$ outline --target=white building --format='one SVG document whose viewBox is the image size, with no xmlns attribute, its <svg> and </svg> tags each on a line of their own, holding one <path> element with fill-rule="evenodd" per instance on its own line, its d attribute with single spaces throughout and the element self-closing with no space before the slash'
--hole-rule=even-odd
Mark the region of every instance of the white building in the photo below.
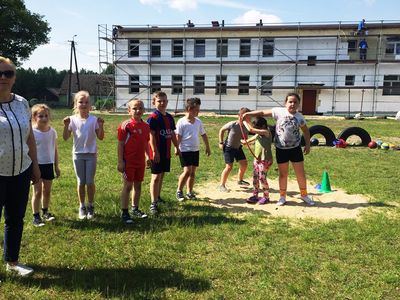
<svg viewBox="0 0 400 300">
<path fill-rule="evenodd" d="M 296 91 L 302 96 L 301 110 L 305 114 L 351 114 L 362 112 L 366 114 L 389 114 L 400 111 L 400 22 L 367 22 L 367 31 L 357 34 L 357 23 L 301 23 L 266 25 L 261 21 L 253 26 L 229 26 L 215 22 L 207 26 L 188 23 L 182 26 L 149 26 L 145 27 L 123 26 L 114 26 L 112 31 L 105 25 L 99 25 L 99 48 L 101 69 L 111 63 L 115 66 L 114 90 L 117 109 L 125 110 L 127 101 L 135 97 L 145 100 L 147 108 L 151 108 L 151 96 L 154 91 L 161 89 L 169 95 L 169 110 L 182 110 L 184 98 L 199 97 L 202 101 L 202 109 L 220 112 L 237 112 L 239 108 L 245 106 L 251 109 L 266 109 L 282 104 L 286 93 Z M 359 42 L 364 39 L 368 45 L 365 59 L 360 58 Z"/>
</svg>

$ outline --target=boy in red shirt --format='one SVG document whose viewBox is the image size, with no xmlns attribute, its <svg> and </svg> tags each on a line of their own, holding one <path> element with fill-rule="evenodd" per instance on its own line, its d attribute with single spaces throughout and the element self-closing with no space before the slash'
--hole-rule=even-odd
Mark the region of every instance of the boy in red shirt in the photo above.
<svg viewBox="0 0 400 300">
<path fill-rule="evenodd" d="M 145 218 L 148 216 L 139 210 L 139 202 L 141 191 L 141 184 L 144 178 L 145 169 L 148 158 L 148 144 L 150 137 L 150 128 L 148 124 L 141 119 L 144 112 L 144 104 L 141 100 L 134 98 L 128 104 L 128 111 L 132 119 L 122 122 L 118 129 L 118 171 L 122 173 L 124 182 L 121 197 L 122 220 L 127 224 L 132 224 L 133 221 L 128 211 L 128 204 L 130 192 L 133 186 L 132 201 L 132 215 L 139 218 Z"/>
</svg>

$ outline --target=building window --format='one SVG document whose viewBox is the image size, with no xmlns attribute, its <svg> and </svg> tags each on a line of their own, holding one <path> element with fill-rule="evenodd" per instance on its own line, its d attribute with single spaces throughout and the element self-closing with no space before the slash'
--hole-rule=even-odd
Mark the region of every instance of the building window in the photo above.
<svg viewBox="0 0 400 300">
<path fill-rule="evenodd" d="M 139 40 L 135 39 L 130 39 L 128 43 L 129 43 L 129 48 L 128 53 L 129 57 L 138 57 L 139 55 Z"/>
<path fill-rule="evenodd" d="M 193 79 L 194 81 L 194 89 L 193 93 L 196 94 L 204 94 L 205 86 L 205 76 L 203 75 L 194 75 Z"/>
<path fill-rule="evenodd" d="M 274 55 L 274 39 L 263 39 L 263 57 L 270 57 Z"/>
<path fill-rule="evenodd" d="M 268 75 L 264 75 L 262 76 L 261 77 L 261 95 L 272 95 L 273 77 L 273 76 Z"/>
<path fill-rule="evenodd" d="M 382 95 L 400 95 L 400 75 L 385 75 L 384 78 L 383 87 L 383 91 Z"/>
<path fill-rule="evenodd" d="M 151 84 L 150 82 L 151 89 L 151 93 L 154 93 L 161 90 L 161 76 L 159 75 L 152 75 L 151 78 Z"/>
<path fill-rule="evenodd" d="M 348 52 L 356 52 L 357 50 L 357 40 L 351 39 L 353 40 L 348 40 Z"/>
<path fill-rule="evenodd" d="M 181 40 L 172 40 L 172 57 L 183 57 L 183 40 L 179 39 Z"/>
<path fill-rule="evenodd" d="M 250 57 L 251 51 L 251 39 L 240 39 L 240 57 Z"/>
<path fill-rule="evenodd" d="M 239 76 L 239 82 L 238 91 L 238 95 L 248 95 L 249 93 L 249 76 Z"/>
<path fill-rule="evenodd" d="M 355 82 L 355 75 L 346 75 L 345 78 L 345 86 L 354 86 Z"/>
<path fill-rule="evenodd" d="M 139 76 L 137 75 L 131 75 L 129 78 L 129 93 L 139 93 Z"/>
<path fill-rule="evenodd" d="M 181 94 L 182 92 L 182 76 L 178 75 L 172 75 L 172 94 Z"/>
<path fill-rule="evenodd" d="M 160 57 L 161 55 L 161 40 L 151 40 L 151 56 L 154 57 Z"/>
<path fill-rule="evenodd" d="M 216 75 L 216 88 L 215 93 L 216 95 L 223 94 L 225 95 L 227 92 L 227 75 Z"/>
<path fill-rule="evenodd" d="M 226 39 L 218 39 L 217 42 L 216 56 L 219 57 L 227 57 L 228 55 L 228 40 Z"/>
<path fill-rule="evenodd" d="M 318 57 L 314 56 L 308 56 L 307 62 L 307 66 L 315 66 L 316 64 L 316 58 Z"/>
<path fill-rule="evenodd" d="M 387 38 L 386 44 L 386 48 L 385 53 L 388 54 L 396 54 L 396 55 L 400 54 L 400 37 L 393 37 L 391 38 Z"/>
<path fill-rule="evenodd" d="M 205 40 L 203 39 L 200 40 L 198 39 L 195 40 L 194 49 L 194 57 L 205 57 Z"/>
</svg>

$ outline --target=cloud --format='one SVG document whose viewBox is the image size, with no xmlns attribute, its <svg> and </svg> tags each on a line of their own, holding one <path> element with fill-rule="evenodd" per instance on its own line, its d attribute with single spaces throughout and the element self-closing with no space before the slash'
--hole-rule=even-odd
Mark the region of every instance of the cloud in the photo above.
<svg viewBox="0 0 400 300">
<path fill-rule="evenodd" d="M 242 3 L 234 1 L 226 0 L 139 0 L 142 5 L 149 5 L 160 11 L 162 6 L 168 6 L 173 9 L 181 11 L 195 10 L 201 4 L 216 6 L 228 8 L 241 9 L 248 10 L 255 9 L 255 7 Z"/>
<path fill-rule="evenodd" d="M 193 1 L 181 0 L 170 0 L 172 1 L 168 1 L 168 4 L 171 8 L 176 9 L 180 11 L 193 10 L 197 8 L 197 1 L 191 0 Z"/>
<path fill-rule="evenodd" d="M 242 15 L 238 17 L 233 20 L 233 23 L 240 24 L 258 23 L 261 18 L 263 22 L 264 23 L 280 23 L 282 22 L 280 18 L 278 16 L 270 14 L 266 14 L 261 12 L 253 9 L 246 12 Z"/>
<path fill-rule="evenodd" d="M 197 0 L 200 2 L 211 5 L 216 6 L 232 8 L 241 9 L 245 9 L 247 10 L 254 9 L 254 6 L 249 6 L 249 5 L 233 1 L 227 0 Z"/>
</svg>

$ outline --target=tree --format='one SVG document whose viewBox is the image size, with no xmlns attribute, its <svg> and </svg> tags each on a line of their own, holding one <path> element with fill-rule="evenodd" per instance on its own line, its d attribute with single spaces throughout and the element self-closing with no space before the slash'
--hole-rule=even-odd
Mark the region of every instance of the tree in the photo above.
<svg viewBox="0 0 400 300">
<path fill-rule="evenodd" d="M 51 29 L 47 21 L 43 20 L 43 16 L 33 13 L 26 9 L 25 5 L 23 0 L 0 0 L 0 34 L 1 38 L 0 47 L 0 55 L 10 58 L 16 65 L 20 65 L 21 61 L 26 60 L 35 49 L 40 45 L 48 43 L 49 40 L 48 35 Z"/>
</svg>

